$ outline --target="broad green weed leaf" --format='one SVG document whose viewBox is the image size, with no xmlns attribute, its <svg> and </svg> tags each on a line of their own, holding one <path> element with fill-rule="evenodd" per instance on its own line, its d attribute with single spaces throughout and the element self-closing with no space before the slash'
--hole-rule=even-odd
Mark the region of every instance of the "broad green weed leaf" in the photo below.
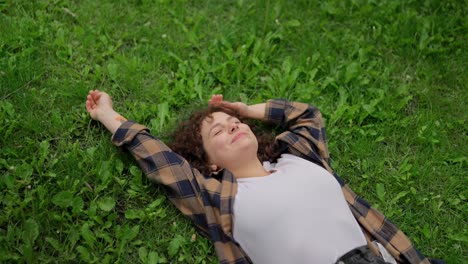
<svg viewBox="0 0 468 264">
<path fill-rule="evenodd" d="M 424 236 L 425 238 L 430 239 L 431 237 L 431 230 L 428 224 L 425 224 L 422 228 L 420 227 L 419 229 Z"/>
<path fill-rule="evenodd" d="M 396 197 L 393 199 L 395 202 L 406 196 L 408 193 L 407 191 L 403 191 L 399 193 L 398 193 Z"/>
<path fill-rule="evenodd" d="M 66 43 L 65 38 L 65 34 L 63 29 L 61 28 L 59 28 L 56 34 L 54 44 L 58 46 L 63 48 L 67 46 Z"/>
<path fill-rule="evenodd" d="M 95 233 L 96 237 L 101 239 L 100 240 L 100 241 L 104 240 L 106 242 L 110 244 L 113 244 L 114 242 L 114 238 L 112 237 L 111 236 L 109 232 L 105 230 L 97 230 Z M 104 229 L 107 227 L 103 227 Z"/>
<path fill-rule="evenodd" d="M 113 177 L 116 182 L 121 186 L 123 186 L 127 184 L 127 180 L 122 178 L 114 177 Z"/>
<path fill-rule="evenodd" d="M 130 229 L 126 228 L 124 228 L 125 232 L 124 233 L 123 239 L 129 241 L 133 240 L 138 234 L 140 229 L 140 227 L 138 224 Z"/>
<path fill-rule="evenodd" d="M 383 184 L 379 183 L 377 183 L 376 188 L 377 197 L 378 197 L 380 201 L 384 202 L 385 200 L 385 189 Z"/>
<path fill-rule="evenodd" d="M 10 174 L 7 174 L 1 177 L 0 176 L 0 180 L 2 180 L 5 184 L 7 188 L 11 190 L 15 190 L 15 178 L 14 176 Z"/>
<path fill-rule="evenodd" d="M 97 186 L 95 190 L 98 192 L 107 188 L 107 187 L 113 178 L 112 175 L 112 169 L 110 163 L 110 161 L 105 161 L 101 163 L 101 166 L 98 173 L 101 184 Z"/>
<path fill-rule="evenodd" d="M 5 159 L 1 159 L 0 157 L 0 169 L 3 168 L 8 168 L 10 167 Z"/>
<path fill-rule="evenodd" d="M 165 197 L 163 196 L 161 196 L 159 197 L 151 203 L 148 207 L 148 209 L 154 209 L 160 205 L 165 199 Z"/>
<path fill-rule="evenodd" d="M 47 242 L 56 250 L 60 252 L 62 251 L 63 247 L 58 240 L 55 239 L 50 237 L 46 237 L 45 240 Z"/>
<path fill-rule="evenodd" d="M 370 104 L 365 104 L 361 106 L 363 107 L 363 109 L 370 115 L 372 115 L 374 113 L 375 109 L 374 105 Z"/>
<path fill-rule="evenodd" d="M 140 247 L 138 250 L 139 259 L 142 261 L 140 262 L 147 263 L 148 253 L 146 247 Z"/>
<path fill-rule="evenodd" d="M 455 164 L 458 163 L 462 164 L 468 161 L 468 157 L 464 156 L 459 156 L 461 157 L 458 157 L 446 160 L 448 161 Z"/>
<path fill-rule="evenodd" d="M 397 89 L 397 95 L 408 95 L 410 90 L 410 86 L 405 84 L 400 86 Z"/>
<path fill-rule="evenodd" d="M 77 213 L 82 210 L 83 206 L 84 206 L 84 202 L 82 198 L 77 196 L 78 197 L 73 198 L 72 203 L 73 212 L 76 213 Z"/>
<path fill-rule="evenodd" d="M 169 244 L 168 249 L 168 253 L 170 257 L 172 257 L 176 255 L 181 247 L 185 244 L 185 239 L 180 235 L 178 235 L 172 239 Z"/>
<path fill-rule="evenodd" d="M 92 217 L 96 216 L 97 208 L 96 202 L 93 201 L 89 206 L 89 207 L 87 211 L 87 215 L 92 218 Z"/>
<path fill-rule="evenodd" d="M 448 235 L 449 239 L 462 242 L 467 243 L 468 243 L 468 235 L 462 234 L 456 234 L 452 235 Z"/>
<path fill-rule="evenodd" d="M 411 95 L 407 96 L 406 96 L 398 101 L 396 105 L 395 103 L 395 110 L 398 111 L 402 109 L 406 106 L 407 106 L 409 102 L 413 99 L 413 96 Z"/>
<path fill-rule="evenodd" d="M 90 230 L 90 227 L 88 223 L 84 223 L 81 229 L 81 235 L 85 241 L 89 246 L 93 246 L 96 240 L 94 233 Z"/>
<path fill-rule="evenodd" d="M 193 90 L 196 91 L 197 94 L 200 101 L 204 100 L 203 99 L 203 87 L 200 83 L 200 72 L 196 73 L 193 79 L 194 81 Z"/>
<path fill-rule="evenodd" d="M 151 130 L 156 129 L 158 129 L 159 125 L 158 122 L 159 124 L 159 120 L 156 118 L 152 118 L 150 121 L 150 128 Z"/>
<path fill-rule="evenodd" d="M 24 260 L 25 258 L 25 263 L 32 263 L 33 261 L 33 247 L 31 243 L 25 243 L 20 246 L 20 252 L 22 252 L 23 258 Z"/>
<path fill-rule="evenodd" d="M 140 169 L 139 168 L 135 166 L 131 166 L 129 170 L 131 175 L 138 178 L 139 177 L 141 177 L 142 173 Z"/>
<path fill-rule="evenodd" d="M 159 128 L 158 126 L 159 131 L 162 131 L 162 127 L 163 129 L 165 122 L 166 124 L 169 118 L 169 109 L 167 101 L 162 103 L 158 104 L 158 110 Z"/>
<path fill-rule="evenodd" d="M 13 105 L 7 101 L 3 101 L 3 99 L 1 103 L 0 101 L 0 110 L 1 108 L 2 112 L 6 112 L 9 117 L 12 118 L 14 117 L 15 113 L 15 111 Z"/>
<path fill-rule="evenodd" d="M 107 65 L 107 69 L 109 74 L 110 79 L 115 81 L 116 79 L 117 81 L 118 73 L 118 65 L 114 63 L 111 63 Z"/>
<path fill-rule="evenodd" d="M 346 67 L 345 78 L 345 83 L 349 83 L 352 80 L 358 76 L 360 69 L 359 63 L 353 62 Z"/>
<path fill-rule="evenodd" d="M 453 199 L 449 199 L 449 203 L 454 206 L 455 206 L 461 203 L 461 200 L 457 198 Z"/>
<path fill-rule="evenodd" d="M 309 83 L 313 83 L 313 82 L 318 71 L 318 70 L 319 69 L 316 68 L 312 69 L 309 73 Z"/>
<path fill-rule="evenodd" d="M 288 57 L 283 61 L 282 66 L 282 68 L 283 72 L 287 74 L 291 72 L 292 65 L 290 64 L 292 64 L 291 59 L 292 58 Z M 282 74 L 283 73 L 277 72 L 277 75 L 281 76 Z"/>
<path fill-rule="evenodd" d="M 103 72 L 102 68 L 99 64 L 95 64 L 93 69 L 94 75 L 94 77 L 96 80 L 102 77 Z"/>
<path fill-rule="evenodd" d="M 108 254 L 107 254 L 104 256 L 105 257 L 99 260 L 101 264 L 102 263 L 113 263 L 115 262 L 111 260 L 113 259 L 112 255 Z"/>
<path fill-rule="evenodd" d="M 290 20 L 285 23 L 286 26 L 291 27 L 299 27 L 301 24 L 299 20 L 295 19 L 291 20 Z"/>
<path fill-rule="evenodd" d="M 115 231 L 117 238 L 125 243 L 126 241 L 130 241 L 132 240 L 138 235 L 140 227 L 141 226 L 137 225 L 131 228 L 127 225 L 122 226 L 124 227 L 118 226 L 116 227 L 116 231 Z"/>
<path fill-rule="evenodd" d="M 153 251 L 148 254 L 148 258 L 147 263 L 150 264 L 155 264 L 159 263 L 159 256 L 157 252 Z"/>
<path fill-rule="evenodd" d="M 385 138 L 384 136 L 380 136 L 378 137 L 373 141 L 376 142 L 380 142 L 386 139 Z"/>
<path fill-rule="evenodd" d="M 49 149 L 50 145 L 48 141 L 44 140 L 46 141 L 42 141 L 39 145 L 39 152 L 40 158 L 38 163 L 39 165 L 43 164 L 43 163 L 49 154 Z"/>
<path fill-rule="evenodd" d="M 116 169 L 118 173 L 118 175 L 121 175 L 123 171 L 124 167 L 124 165 L 122 161 L 118 159 L 117 158 L 114 162 L 114 166 Z"/>
<path fill-rule="evenodd" d="M 80 254 L 81 257 L 84 261 L 89 263 L 93 261 L 92 260 L 91 254 L 88 249 L 82 246 L 78 246 L 76 249 Z"/>
<path fill-rule="evenodd" d="M 23 240 L 27 242 L 32 243 L 36 240 L 39 235 L 39 227 L 35 220 L 33 219 L 28 219 L 25 223 L 24 227 L 23 236 Z"/>
<path fill-rule="evenodd" d="M 65 208 L 73 205 L 73 195 L 71 192 L 67 191 L 63 191 L 57 194 L 52 198 L 52 202 L 56 205 L 60 207 Z"/>
<path fill-rule="evenodd" d="M 109 174 L 110 172 L 111 166 L 110 161 L 102 161 L 100 165 L 99 172 L 98 172 L 101 177 L 103 177 L 104 174 Z"/>
<path fill-rule="evenodd" d="M 39 144 L 39 153 L 41 156 L 41 160 L 44 160 L 49 154 L 49 148 L 50 146 L 49 141 L 45 140 L 40 143 Z"/>
<path fill-rule="evenodd" d="M 33 173 L 33 168 L 28 164 L 24 163 L 17 167 L 16 166 L 16 170 L 15 170 L 18 176 L 25 180 L 30 178 L 31 177 Z"/>
<path fill-rule="evenodd" d="M 125 212 L 125 218 L 128 219 L 141 219 L 143 217 L 144 213 L 142 211 L 131 209 L 130 209 Z"/>
<path fill-rule="evenodd" d="M 96 147 L 89 147 L 91 148 L 87 148 L 86 151 L 87 155 L 91 156 L 92 157 L 97 149 Z"/>
<path fill-rule="evenodd" d="M 107 212 L 112 210 L 113 209 L 115 205 L 115 201 L 113 197 L 105 197 L 98 201 L 98 205 L 100 209 Z"/>
<path fill-rule="evenodd" d="M 420 37 L 418 47 L 420 50 L 424 50 L 425 49 L 432 38 L 430 37 L 429 36 L 428 29 L 430 28 L 431 24 L 429 20 L 428 19 L 424 19 L 423 22 L 423 27 L 419 35 L 420 35 Z"/>
<path fill-rule="evenodd" d="M 333 3 L 329 3 L 328 1 L 324 1 L 323 3 L 322 1 L 321 7 L 320 5 L 322 11 L 328 13 L 330 15 L 335 15 L 340 13 L 340 10 L 333 5 Z"/>
</svg>

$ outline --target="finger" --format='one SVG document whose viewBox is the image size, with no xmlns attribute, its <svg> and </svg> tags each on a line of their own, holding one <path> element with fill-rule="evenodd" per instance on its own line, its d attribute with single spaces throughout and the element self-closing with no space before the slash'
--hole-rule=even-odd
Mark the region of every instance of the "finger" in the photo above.
<svg viewBox="0 0 468 264">
<path fill-rule="evenodd" d="M 96 95 L 104 93 L 102 91 L 95 89 L 97 90 L 92 90 L 92 94 Z"/>
<path fill-rule="evenodd" d="M 98 104 L 98 102 L 100 99 L 102 94 L 99 92 L 95 92 L 94 94 L 93 92 L 92 99 L 95 104 Z"/>
<path fill-rule="evenodd" d="M 212 95 L 211 100 L 212 101 L 219 101 L 220 95 L 214 94 L 216 95 Z"/>
<path fill-rule="evenodd" d="M 225 107 L 232 109 L 236 109 L 239 107 L 234 103 L 226 101 L 222 101 L 221 104 L 224 108 Z"/>
<path fill-rule="evenodd" d="M 92 106 L 91 101 L 86 101 L 86 108 L 89 113 L 92 109 Z"/>
<path fill-rule="evenodd" d="M 86 103 L 87 107 L 89 104 L 90 106 L 93 101 L 94 101 L 91 95 L 88 95 L 87 98 Z"/>
<path fill-rule="evenodd" d="M 209 101 L 209 105 L 216 105 L 220 104 L 223 100 L 223 95 L 212 95 L 212 97 Z"/>
</svg>

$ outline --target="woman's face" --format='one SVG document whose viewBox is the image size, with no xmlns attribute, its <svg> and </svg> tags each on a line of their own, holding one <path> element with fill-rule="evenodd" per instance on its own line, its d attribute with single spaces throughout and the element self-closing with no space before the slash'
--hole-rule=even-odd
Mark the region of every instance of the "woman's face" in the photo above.
<svg viewBox="0 0 468 264">
<path fill-rule="evenodd" d="M 225 168 L 232 171 L 235 170 L 236 166 L 242 166 L 243 161 L 257 158 L 258 143 L 256 137 L 248 125 L 241 123 L 239 119 L 223 112 L 214 112 L 202 122 L 201 131 L 203 146 L 209 158 L 210 165 L 216 165 L 215 170 L 222 168 Z"/>
</svg>

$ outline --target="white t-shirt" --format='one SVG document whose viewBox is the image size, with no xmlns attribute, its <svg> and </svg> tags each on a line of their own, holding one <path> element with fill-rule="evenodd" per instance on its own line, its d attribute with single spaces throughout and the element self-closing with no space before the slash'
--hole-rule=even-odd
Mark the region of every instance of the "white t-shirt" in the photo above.
<svg viewBox="0 0 468 264">
<path fill-rule="evenodd" d="M 268 176 L 237 179 L 238 189 L 234 203 L 234 219 L 233 234 L 234 238 L 246 252 L 255 264 L 290 263 L 317 263 L 322 264 L 335 263 L 339 257 L 353 249 L 367 244 L 364 236 L 358 224 L 352 214 L 346 202 L 339 184 L 330 173 L 318 165 L 293 155 L 283 154 L 276 164 L 264 163 L 265 170 L 276 170 Z"/>
</svg>

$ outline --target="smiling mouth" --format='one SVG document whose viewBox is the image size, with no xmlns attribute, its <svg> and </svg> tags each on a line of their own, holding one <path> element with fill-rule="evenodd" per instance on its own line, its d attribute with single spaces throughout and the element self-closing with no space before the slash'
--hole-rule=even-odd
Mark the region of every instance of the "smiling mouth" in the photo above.
<svg viewBox="0 0 468 264">
<path fill-rule="evenodd" d="M 246 135 L 247 134 L 242 132 L 237 134 L 236 134 L 232 140 L 231 144 L 232 143 L 233 143 L 242 137 Z"/>
</svg>

